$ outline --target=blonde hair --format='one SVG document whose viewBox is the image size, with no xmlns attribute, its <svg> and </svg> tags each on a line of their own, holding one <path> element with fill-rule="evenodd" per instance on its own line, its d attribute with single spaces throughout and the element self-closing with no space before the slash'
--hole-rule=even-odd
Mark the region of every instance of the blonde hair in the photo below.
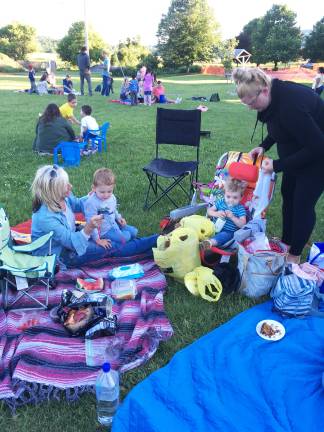
<svg viewBox="0 0 324 432">
<path fill-rule="evenodd" d="M 34 213 L 40 208 L 43 203 L 45 205 L 54 212 L 58 212 L 62 211 L 60 203 L 65 196 L 67 186 L 69 183 L 69 179 L 68 175 L 64 169 L 55 165 L 47 165 L 39 168 L 36 173 L 34 180 L 31 187 L 33 201 L 32 202 L 32 208 Z"/>
<path fill-rule="evenodd" d="M 114 185 L 115 183 L 115 176 L 112 170 L 107 168 L 100 168 L 95 171 L 93 178 L 93 186 L 105 185 L 107 186 Z"/>
<path fill-rule="evenodd" d="M 266 74 L 261 69 L 257 68 L 236 68 L 232 74 L 232 78 L 236 86 L 237 93 L 240 98 L 247 96 L 251 96 L 257 93 L 265 88 L 271 88 L 271 77 Z"/>
<path fill-rule="evenodd" d="M 232 192 L 238 192 L 243 196 L 245 190 L 247 185 L 247 182 L 232 178 L 233 177 L 228 177 L 225 182 L 224 187 L 225 190 Z"/>
</svg>

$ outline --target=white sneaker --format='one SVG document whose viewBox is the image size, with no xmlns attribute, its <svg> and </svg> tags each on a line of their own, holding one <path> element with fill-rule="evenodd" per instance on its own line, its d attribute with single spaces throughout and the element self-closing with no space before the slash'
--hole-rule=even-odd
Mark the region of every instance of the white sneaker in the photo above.
<svg viewBox="0 0 324 432">
<path fill-rule="evenodd" d="M 178 104 L 182 102 L 182 98 L 181 97 L 177 97 L 175 101 L 176 104 Z"/>
</svg>

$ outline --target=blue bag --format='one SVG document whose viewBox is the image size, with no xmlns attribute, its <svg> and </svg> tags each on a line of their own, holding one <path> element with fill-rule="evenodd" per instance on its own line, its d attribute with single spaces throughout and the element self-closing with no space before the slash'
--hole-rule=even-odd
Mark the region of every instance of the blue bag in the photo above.
<svg viewBox="0 0 324 432">
<path fill-rule="evenodd" d="M 319 268 L 324 271 L 324 243 L 322 242 L 315 242 L 311 247 L 307 260 L 310 264 L 317 266 Z M 320 286 L 319 291 L 324 294 L 324 281 L 323 284 Z"/>
</svg>

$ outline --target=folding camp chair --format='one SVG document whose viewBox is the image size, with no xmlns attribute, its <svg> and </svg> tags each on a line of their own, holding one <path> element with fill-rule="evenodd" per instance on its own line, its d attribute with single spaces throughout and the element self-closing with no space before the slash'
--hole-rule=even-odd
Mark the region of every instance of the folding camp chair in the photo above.
<svg viewBox="0 0 324 432">
<path fill-rule="evenodd" d="M 176 186 L 180 187 L 187 197 L 189 201 L 193 190 L 192 183 L 195 175 L 196 182 L 198 178 L 200 136 L 201 114 L 200 110 L 180 110 L 157 108 L 156 131 L 156 157 L 147 165 L 143 169 L 147 176 L 149 183 L 144 206 L 144 209 L 149 209 L 164 197 L 167 197 L 175 207 L 179 207 L 174 200 L 169 194 Z M 196 147 L 196 156 L 195 160 L 187 161 L 182 161 L 160 158 L 159 155 L 159 147 L 163 144 Z M 158 181 L 159 176 L 173 181 L 166 187 L 161 185 Z M 182 181 L 189 175 L 190 181 L 189 192 L 184 188 Z M 151 189 L 156 198 L 150 205 L 148 204 L 149 196 Z"/>
<path fill-rule="evenodd" d="M 48 306 L 49 287 L 54 285 L 54 274 L 56 259 L 56 255 L 51 255 L 51 242 L 53 231 L 41 237 L 32 243 L 20 246 L 14 246 L 10 245 L 10 228 L 8 219 L 3 209 L 0 207 L 0 280 L 2 287 L 2 296 L 4 309 L 9 309 L 15 304 L 24 296 L 28 297 L 27 307 L 23 309 L 46 309 Z M 48 242 L 49 251 L 47 256 L 33 256 L 32 253 L 46 244 Z M 8 292 L 9 288 L 13 288 L 20 292 L 9 304 L 8 299 Z"/>
</svg>

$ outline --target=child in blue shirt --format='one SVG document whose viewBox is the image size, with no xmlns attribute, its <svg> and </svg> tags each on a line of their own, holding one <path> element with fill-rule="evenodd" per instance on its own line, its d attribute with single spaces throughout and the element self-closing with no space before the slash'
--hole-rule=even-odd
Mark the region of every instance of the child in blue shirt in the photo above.
<svg viewBox="0 0 324 432">
<path fill-rule="evenodd" d="M 139 88 L 138 81 L 135 74 L 134 75 L 133 73 L 132 78 L 129 82 L 129 86 L 128 88 L 130 95 L 131 101 L 131 105 L 133 106 L 138 104 L 138 96 Z"/>
<path fill-rule="evenodd" d="M 30 83 L 30 88 L 29 93 L 37 93 L 36 83 L 35 72 L 35 71 L 32 65 L 30 64 L 28 67 L 28 76 Z"/>
<path fill-rule="evenodd" d="M 243 227 L 246 223 L 246 211 L 244 207 L 240 202 L 244 193 L 246 183 L 229 177 L 225 182 L 224 189 L 224 198 L 216 202 L 214 207 L 210 207 L 207 211 L 207 215 L 212 218 L 219 218 L 223 219 L 224 224 L 220 231 L 212 238 L 203 242 L 203 248 L 207 249 L 213 246 L 220 246 L 226 243 L 233 238 L 234 232 Z"/>
</svg>

